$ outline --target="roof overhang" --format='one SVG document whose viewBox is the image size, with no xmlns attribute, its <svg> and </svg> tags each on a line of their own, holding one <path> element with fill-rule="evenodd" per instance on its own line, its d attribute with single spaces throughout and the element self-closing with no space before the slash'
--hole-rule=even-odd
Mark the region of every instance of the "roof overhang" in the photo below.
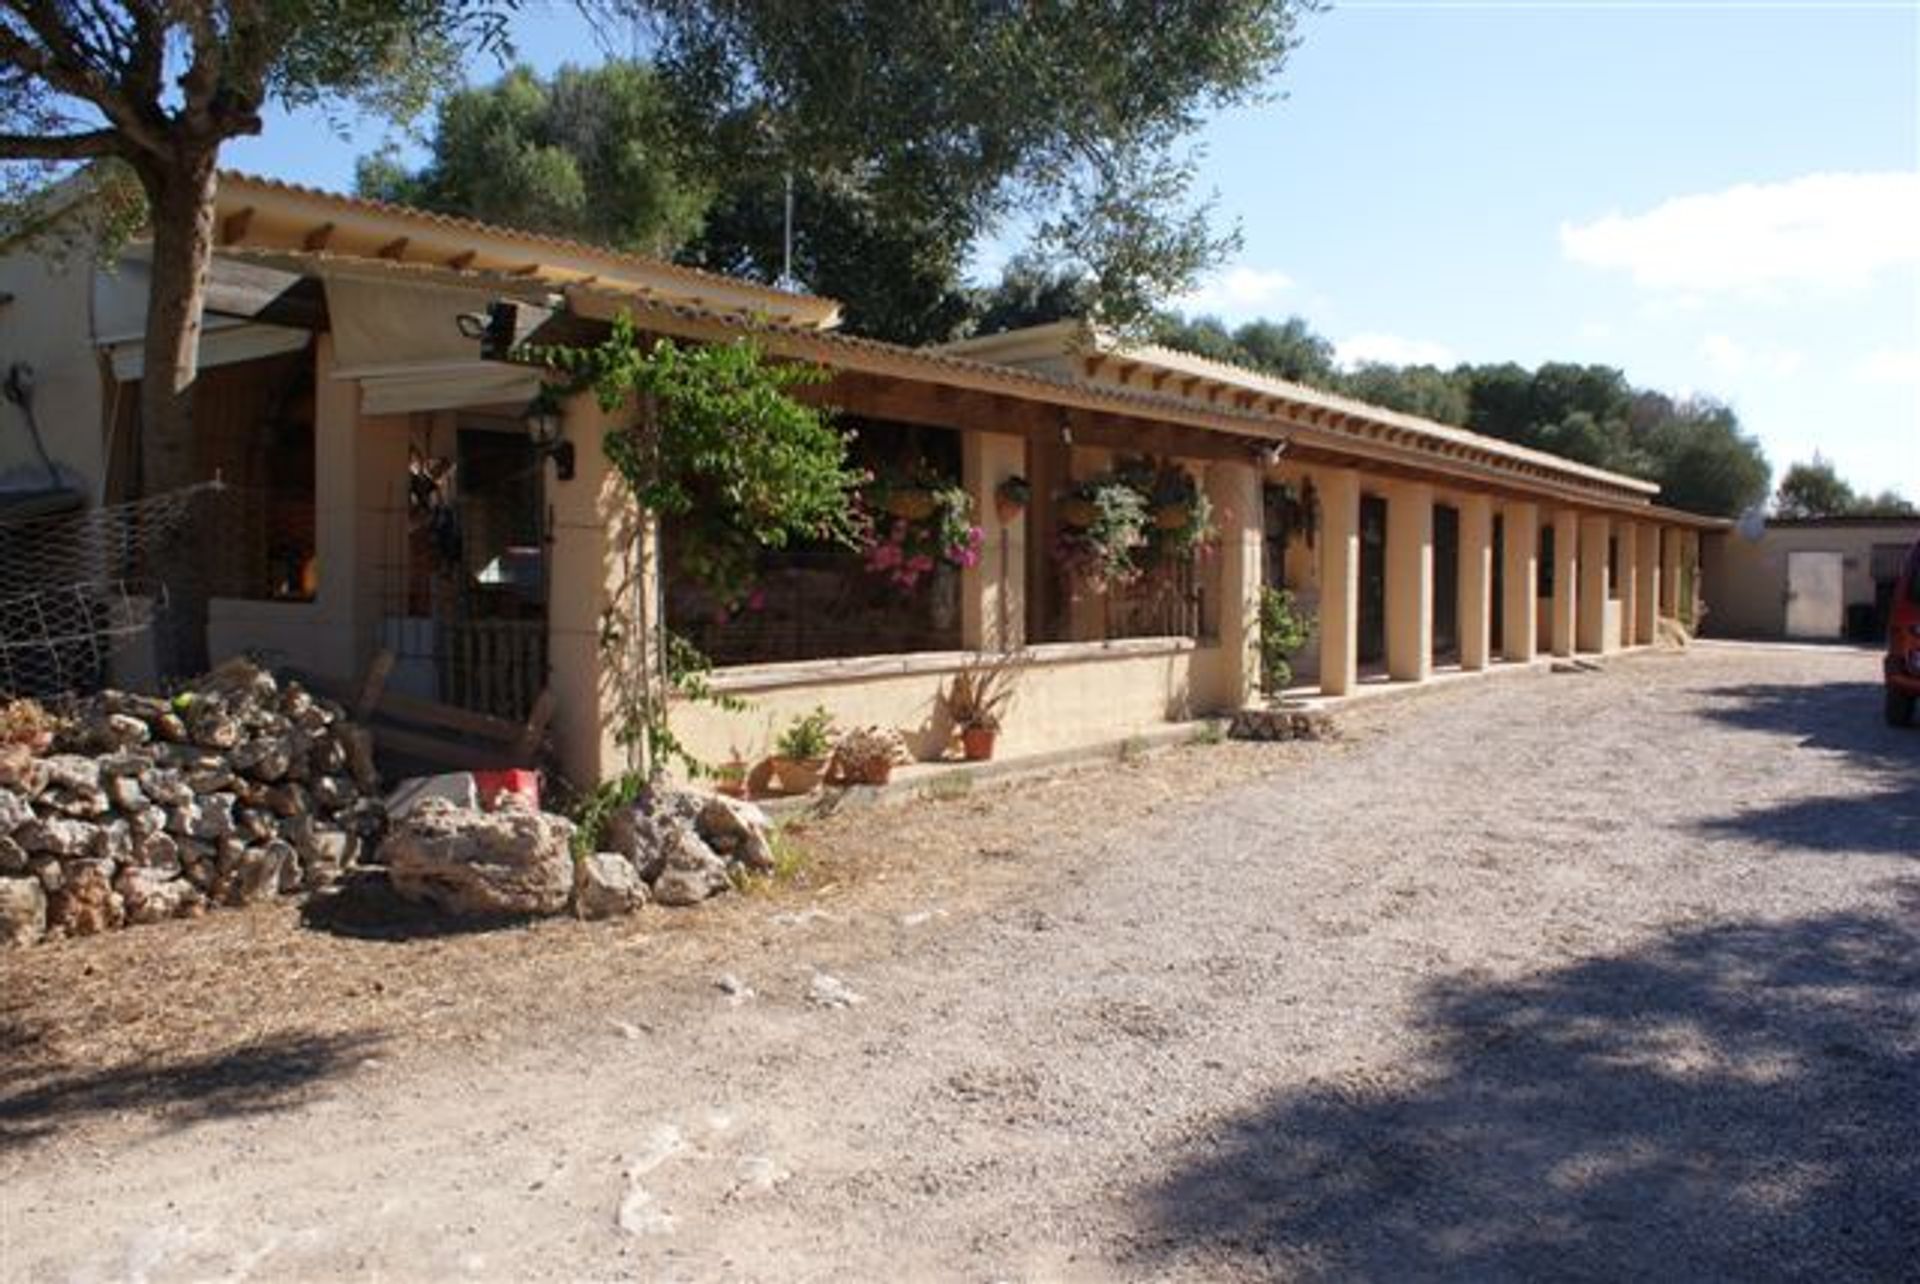
<svg viewBox="0 0 1920 1284">
<path fill-rule="evenodd" d="M 752 310 L 796 326 L 832 329 L 840 320 L 840 305 L 831 299 L 784 291 L 745 280 L 697 270 L 652 257 L 609 250 L 576 241 L 340 194 L 230 171 L 222 171 L 216 197 L 216 235 L 221 248 L 313 253 L 504 274 L 553 287 L 575 283 L 601 283 L 626 293 L 667 299 L 688 306 Z"/>
</svg>

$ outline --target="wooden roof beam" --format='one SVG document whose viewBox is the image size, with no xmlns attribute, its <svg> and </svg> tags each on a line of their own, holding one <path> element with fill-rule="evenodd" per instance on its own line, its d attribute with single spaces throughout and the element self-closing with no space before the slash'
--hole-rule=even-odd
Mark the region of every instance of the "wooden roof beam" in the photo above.
<svg viewBox="0 0 1920 1284">
<path fill-rule="evenodd" d="M 336 225 L 331 222 L 324 222 L 308 230 L 302 241 L 303 250 L 312 253 L 323 252 L 328 246 L 336 230 Z"/>
<path fill-rule="evenodd" d="M 377 258 L 399 261 L 404 254 L 406 249 L 410 242 L 410 238 L 406 236 L 400 236 L 388 242 L 377 250 L 376 254 Z"/>
<path fill-rule="evenodd" d="M 467 249 L 450 256 L 446 261 L 446 267 L 458 271 L 464 271 L 470 268 L 477 258 L 477 250 Z"/>
</svg>

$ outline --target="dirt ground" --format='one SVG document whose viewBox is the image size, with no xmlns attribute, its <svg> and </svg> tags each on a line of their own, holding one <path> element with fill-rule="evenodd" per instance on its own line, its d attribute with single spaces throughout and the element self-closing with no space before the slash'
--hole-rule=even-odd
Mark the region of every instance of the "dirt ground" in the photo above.
<svg viewBox="0 0 1920 1284">
<path fill-rule="evenodd" d="M 255 909 L 0 957 L 0 1279 L 640 1279 L 1899 1278 L 1920 1254 L 1920 736 L 1879 725 L 1875 659 L 1863 652 L 1702 648 L 1612 662 L 1605 674 L 1513 676 L 1356 710 L 1333 745 L 1196 745 L 1150 759 L 809 825 L 810 864 L 791 885 L 686 912 L 448 935 L 407 922 L 303 922 L 292 909 Z"/>
</svg>

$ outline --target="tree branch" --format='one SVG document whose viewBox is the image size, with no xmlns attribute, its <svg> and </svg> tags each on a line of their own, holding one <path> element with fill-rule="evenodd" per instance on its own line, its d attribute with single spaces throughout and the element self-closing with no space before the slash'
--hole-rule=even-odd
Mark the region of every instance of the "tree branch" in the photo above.
<svg viewBox="0 0 1920 1284">
<path fill-rule="evenodd" d="M 104 129 L 84 133 L 61 135 L 0 135 L 0 159 L 17 160 L 79 160 L 119 154 L 126 144 L 115 130 Z"/>
</svg>

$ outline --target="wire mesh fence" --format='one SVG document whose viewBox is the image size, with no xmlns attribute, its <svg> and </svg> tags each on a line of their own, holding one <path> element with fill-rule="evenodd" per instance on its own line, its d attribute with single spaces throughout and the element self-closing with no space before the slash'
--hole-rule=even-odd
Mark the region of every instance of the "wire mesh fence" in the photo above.
<svg viewBox="0 0 1920 1284">
<path fill-rule="evenodd" d="M 104 683 L 110 658 L 149 631 L 168 600 L 167 586 L 151 573 L 154 549 L 183 530 L 198 504 L 221 489 L 218 483 L 208 483 L 141 500 L 73 513 L 0 521 L 0 694 L 40 697 L 93 690 Z"/>
</svg>

